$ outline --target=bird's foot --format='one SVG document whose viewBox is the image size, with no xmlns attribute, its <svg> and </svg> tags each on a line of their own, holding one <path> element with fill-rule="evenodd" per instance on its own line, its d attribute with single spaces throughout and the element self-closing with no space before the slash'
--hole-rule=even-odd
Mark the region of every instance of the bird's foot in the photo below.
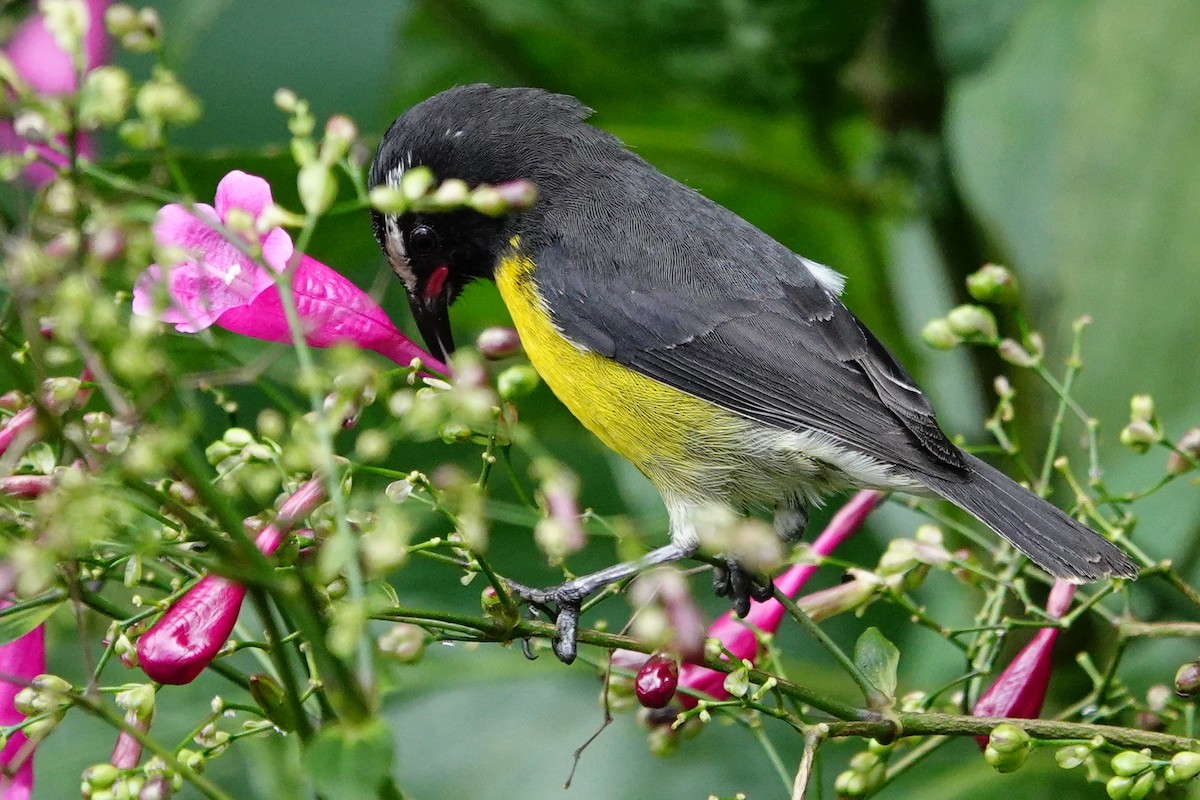
<svg viewBox="0 0 1200 800">
<path fill-rule="evenodd" d="M 650 552 L 635 561 L 619 563 L 590 574 L 577 577 L 558 586 L 546 589 L 534 589 L 509 580 L 510 591 L 555 622 L 557 631 L 553 641 L 554 654 L 565 664 L 571 664 L 577 655 L 577 633 L 582 601 L 603 587 L 629 578 L 650 567 L 679 560 L 692 554 L 695 549 L 671 543 Z M 527 644 L 524 651 L 530 655 Z"/>
<path fill-rule="evenodd" d="M 762 602 L 772 597 L 774 593 L 774 586 L 771 579 L 761 579 L 750 574 L 739 562 L 732 558 L 724 557 L 714 566 L 713 581 L 714 592 L 719 596 L 729 598 L 733 609 L 739 617 L 745 617 L 749 612 L 751 599 Z"/>
<path fill-rule="evenodd" d="M 535 589 L 509 580 L 508 585 L 513 594 L 520 598 L 555 622 L 556 634 L 552 643 L 555 655 L 562 663 L 570 665 L 575 659 L 577 652 L 577 632 L 583 599 L 591 592 L 573 581 L 569 581 L 556 587 L 545 589 Z M 523 647 L 526 656 L 530 658 L 534 657 L 527 644 Z"/>
</svg>

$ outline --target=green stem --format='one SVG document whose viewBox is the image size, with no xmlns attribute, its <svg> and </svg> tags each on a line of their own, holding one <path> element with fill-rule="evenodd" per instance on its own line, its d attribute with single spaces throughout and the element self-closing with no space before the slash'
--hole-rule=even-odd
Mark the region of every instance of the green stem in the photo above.
<svg viewBox="0 0 1200 800">
<path fill-rule="evenodd" d="M 72 693 L 70 697 L 75 706 L 117 728 L 133 738 L 147 750 L 163 760 L 167 765 L 195 787 L 202 795 L 210 800 L 234 800 L 231 796 L 225 793 L 211 780 L 180 761 L 175 753 L 157 740 L 124 719 L 123 715 L 117 713 L 107 707 L 102 700 L 91 698 L 85 695 Z"/>
<path fill-rule="evenodd" d="M 861 690 L 869 708 L 874 709 L 886 708 L 892 700 L 875 687 L 849 656 L 786 594 L 775 588 L 775 599 L 782 604 L 792 618 L 821 645 L 850 676 Z"/>
</svg>

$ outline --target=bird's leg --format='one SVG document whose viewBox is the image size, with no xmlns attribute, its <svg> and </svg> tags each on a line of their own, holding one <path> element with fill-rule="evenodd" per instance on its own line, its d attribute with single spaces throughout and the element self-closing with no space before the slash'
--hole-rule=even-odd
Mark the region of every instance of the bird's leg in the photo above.
<svg viewBox="0 0 1200 800">
<path fill-rule="evenodd" d="M 556 634 L 553 644 L 555 655 L 565 664 L 571 664 L 577 655 L 576 639 L 578 623 L 583 599 L 605 586 L 632 576 L 650 567 L 679 560 L 690 556 L 694 553 L 695 547 L 684 547 L 673 543 L 652 551 L 639 559 L 615 565 L 584 576 L 577 577 L 558 586 L 545 589 L 536 589 L 509 581 L 509 587 L 514 594 L 551 615 L 556 621 Z"/>
<path fill-rule="evenodd" d="M 721 555 L 713 564 L 713 587 L 716 595 L 729 598 L 734 612 L 740 617 L 745 617 L 749 612 L 751 599 L 762 602 L 772 597 L 774 593 L 773 581 L 769 578 L 761 580 L 749 573 L 735 558 Z"/>
</svg>

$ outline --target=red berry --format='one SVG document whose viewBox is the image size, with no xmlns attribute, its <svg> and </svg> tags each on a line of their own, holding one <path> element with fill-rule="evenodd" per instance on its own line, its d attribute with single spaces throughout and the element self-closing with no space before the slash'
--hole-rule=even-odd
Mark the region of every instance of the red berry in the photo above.
<svg viewBox="0 0 1200 800">
<path fill-rule="evenodd" d="M 648 708 L 664 708 L 675 694 L 679 678 L 679 667 L 677 661 L 665 654 L 659 653 L 651 656 L 639 670 L 635 679 L 635 694 L 641 704 Z"/>
</svg>

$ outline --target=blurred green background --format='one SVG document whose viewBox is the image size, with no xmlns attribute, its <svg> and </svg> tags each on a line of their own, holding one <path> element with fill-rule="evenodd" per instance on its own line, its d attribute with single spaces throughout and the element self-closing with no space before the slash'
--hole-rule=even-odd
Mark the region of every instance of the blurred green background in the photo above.
<svg viewBox="0 0 1200 800">
<path fill-rule="evenodd" d="M 373 141 L 405 107 L 457 82 L 533 85 L 576 95 L 597 111 L 596 124 L 613 131 L 655 165 L 736 211 L 796 250 L 850 276 L 845 300 L 927 386 L 947 430 L 981 443 L 992 378 L 1005 366 L 985 353 L 928 351 L 916 335 L 925 321 L 964 299 L 962 277 L 992 259 L 1018 272 L 1028 308 L 1060 357 L 1076 316 L 1091 315 L 1078 398 L 1102 423 L 1107 480 L 1116 488 L 1140 488 L 1162 469 L 1158 453 L 1139 460 L 1115 444 L 1134 391 L 1152 392 L 1169 436 L 1200 423 L 1200 5 L 1194 0 L 1158 0 L 1151 6 L 1119 0 L 719 0 L 427 0 L 423 2 L 174 0 L 158 4 L 167 30 L 166 61 L 205 102 L 204 120 L 176 138 L 202 199 L 228 167 L 271 175 L 281 200 L 294 200 L 283 116 L 270 103 L 273 90 L 285 85 L 310 100 L 318 117 L 348 112 Z M 585 666 L 567 669 L 547 656 L 529 663 L 513 648 L 434 648 L 419 666 L 398 671 L 386 711 L 398 742 L 400 783 L 415 798 L 699 798 L 745 792 L 750 798 L 786 797 L 784 787 L 747 731 L 717 723 L 666 760 L 651 756 L 630 714 L 623 715 L 584 753 L 572 789 L 562 792 L 573 753 L 600 724 L 599 683 Z M 663 536 L 659 501 L 642 479 L 602 450 L 543 390 L 521 408 L 557 454 L 582 474 L 584 504 L 605 513 L 628 512 L 652 538 Z M 883 796 L 993 797 L 1019 789 L 1029 796 L 1095 797 L 1103 790 L 1039 757 L 1015 776 L 997 776 L 963 740 L 887 790 Z M 868 624 L 879 625 L 902 646 L 901 681 L 929 688 L 962 672 L 956 652 L 886 608 L 829 626 L 845 646 Z M 407 320 L 404 301 L 376 249 L 365 217 L 333 219 L 318 231 L 312 253 L 380 292 L 396 320 Z M 1194 488 L 1180 484 L 1142 504 L 1141 544 L 1152 556 L 1194 560 L 1200 510 Z M 39 756 L 39 797 L 74 797 L 82 769 L 112 734 L 73 717 L 75 736 L 52 736 Z M 212 764 L 217 779 L 248 797 L 288 797 L 288 788 L 273 781 L 283 751 L 240 746 Z M 477 589 L 461 589 L 450 572 L 410 566 L 397 579 L 402 598 L 416 605 L 473 605 Z M 781 636 L 793 678 L 850 697 L 851 686 L 802 636 Z M 528 530 L 498 527 L 493 556 L 504 572 L 532 581 L 550 578 L 529 544 Z M 460 340 L 506 316 L 493 288 L 474 288 L 455 311 Z M 1126 667 L 1146 673 L 1143 685 L 1170 680 L 1175 664 L 1195 656 L 1181 645 L 1139 645 Z M 1044 390 L 1020 378 L 1026 442 L 1038 442 L 1052 403 Z M 858 547 L 871 562 L 887 532 L 910 534 L 913 518 L 887 508 Z M 187 691 L 198 708 L 223 685 L 204 681 L 178 691 L 157 725 L 168 731 Z M 854 746 L 834 743 L 820 777 L 826 791 Z M 801 742 L 785 731 L 771 730 L 785 764 L 794 769 Z M 440 457 L 431 449 L 408 454 L 398 468 Z M 597 565 L 613 557 L 602 541 L 590 555 Z M 149 71 L 144 59 L 125 59 L 137 74 Z"/>
</svg>

